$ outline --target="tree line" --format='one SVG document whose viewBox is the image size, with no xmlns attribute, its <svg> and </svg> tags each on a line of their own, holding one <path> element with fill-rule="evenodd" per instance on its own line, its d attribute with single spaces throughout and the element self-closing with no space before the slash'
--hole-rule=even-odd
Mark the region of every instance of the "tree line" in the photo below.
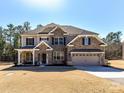
<svg viewBox="0 0 124 93">
<path fill-rule="evenodd" d="M 30 22 L 27 21 L 25 22 L 21 25 L 18 25 L 16 26 L 12 24 L 9 24 L 5 27 L 0 26 L 0 61 L 12 61 L 17 60 L 17 51 L 13 50 L 16 48 L 19 48 L 20 46 L 20 41 L 19 43 L 20 38 L 20 34 L 21 34 L 23 33 L 31 30 L 31 27 Z M 41 27 L 42 25 L 40 24 L 38 25 L 37 26 L 37 27 Z"/>
<path fill-rule="evenodd" d="M 116 32 L 112 32 L 108 33 L 108 34 L 104 39 L 103 37 L 103 41 L 107 43 L 107 47 L 105 49 L 105 55 L 106 59 L 116 59 L 114 60 L 118 59 L 122 59 L 122 44 L 121 40 L 122 32 L 120 31 Z"/>
<path fill-rule="evenodd" d="M 0 61 L 13 61 L 17 60 L 17 51 L 13 50 L 16 48 L 19 48 L 20 46 L 20 41 L 19 43 L 20 38 L 20 34 L 22 34 L 23 33 L 31 30 L 31 27 L 30 22 L 26 21 L 28 22 L 24 22 L 22 25 L 18 25 L 16 26 L 12 24 L 9 24 L 5 27 L 0 26 Z M 106 58 L 109 59 L 120 59 L 122 56 L 122 47 L 121 40 L 122 32 L 120 31 L 116 32 L 112 32 L 108 33 L 108 34 L 104 39 L 103 37 L 103 41 L 107 43 L 109 45 L 105 48 L 106 54 Z M 43 26 L 40 24 L 36 26 L 38 27 L 36 28 L 41 27 Z"/>
</svg>

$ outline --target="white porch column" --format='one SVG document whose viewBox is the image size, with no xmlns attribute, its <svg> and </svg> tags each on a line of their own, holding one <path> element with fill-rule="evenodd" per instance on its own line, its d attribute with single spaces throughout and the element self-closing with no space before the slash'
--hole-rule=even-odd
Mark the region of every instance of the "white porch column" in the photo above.
<svg viewBox="0 0 124 93">
<path fill-rule="evenodd" d="M 22 61 L 20 59 L 21 55 L 21 51 L 18 51 L 18 65 L 22 64 L 21 63 L 20 61 Z"/>
<path fill-rule="evenodd" d="M 35 52 L 34 49 L 32 55 L 33 53 L 33 65 L 35 65 Z"/>
</svg>

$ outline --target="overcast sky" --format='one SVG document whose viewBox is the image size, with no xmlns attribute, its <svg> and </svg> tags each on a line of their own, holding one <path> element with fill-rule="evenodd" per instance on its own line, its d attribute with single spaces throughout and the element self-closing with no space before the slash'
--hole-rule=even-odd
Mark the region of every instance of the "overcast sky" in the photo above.
<svg viewBox="0 0 124 93">
<path fill-rule="evenodd" d="M 33 28 L 38 24 L 42 24 L 44 25 L 53 22 L 58 24 L 62 24 L 73 25 L 81 28 L 90 30 L 98 33 L 103 37 L 108 33 L 114 31 L 114 32 L 118 31 L 122 31 L 124 35 L 124 0 L 1 0 L 0 3 L 0 24 L 1 26 L 5 26 L 7 24 L 12 23 L 16 25 L 21 24 L 25 21 L 29 21 L 33 27 Z"/>
</svg>

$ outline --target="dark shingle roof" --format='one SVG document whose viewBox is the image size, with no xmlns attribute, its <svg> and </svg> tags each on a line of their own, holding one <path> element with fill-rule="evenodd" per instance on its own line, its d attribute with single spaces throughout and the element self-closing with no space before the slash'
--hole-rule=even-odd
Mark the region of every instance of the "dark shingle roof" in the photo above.
<svg viewBox="0 0 124 93">
<path fill-rule="evenodd" d="M 74 49 L 70 52 L 104 52 L 102 50 L 98 49 Z"/>
<path fill-rule="evenodd" d="M 27 35 L 40 34 L 47 34 L 57 26 L 61 28 L 62 29 L 68 33 L 66 34 L 69 34 L 74 35 L 72 34 L 76 35 L 80 34 L 89 35 L 94 35 L 92 34 L 98 35 L 98 33 L 96 33 L 86 30 L 78 28 L 73 26 L 61 25 L 56 24 L 52 23 L 50 24 L 49 24 L 45 26 L 38 28 L 35 29 L 24 33 L 22 33 Z"/>
<path fill-rule="evenodd" d="M 44 28 L 43 30 L 38 32 L 38 34 L 48 34 L 51 30 L 55 28 L 56 27 L 46 27 L 48 28 Z"/>
<path fill-rule="evenodd" d="M 18 48 L 21 49 L 32 49 L 36 47 L 38 45 L 34 46 L 25 46 Z M 46 43 L 51 47 L 51 45 L 44 41 Z"/>
<path fill-rule="evenodd" d="M 27 32 L 23 32 L 22 35 L 32 35 L 37 34 L 38 30 L 36 29 L 32 30 L 31 30 Z"/>
<path fill-rule="evenodd" d="M 66 26 L 60 26 L 66 31 L 67 31 L 68 34 L 84 34 L 88 35 L 86 34 L 90 35 L 95 34 L 99 34 L 97 33 L 86 30 L 78 28 L 79 27 L 70 26 L 64 25 Z"/>
<path fill-rule="evenodd" d="M 23 46 L 25 47 L 21 47 L 20 49 L 32 49 L 36 46 Z"/>
</svg>

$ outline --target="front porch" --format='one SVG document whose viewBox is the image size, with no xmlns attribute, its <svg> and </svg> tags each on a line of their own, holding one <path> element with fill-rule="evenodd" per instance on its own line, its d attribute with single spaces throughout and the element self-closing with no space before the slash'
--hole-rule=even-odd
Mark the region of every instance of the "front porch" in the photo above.
<svg viewBox="0 0 124 93">
<path fill-rule="evenodd" d="M 18 65 L 26 64 L 30 64 L 34 65 L 39 64 L 50 64 L 52 60 L 52 53 L 53 49 L 45 42 L 44 41 L 40 42 L 37 46 L 29 47 L 31 46 L 28 46 L 18 49 L 14 49 L 18 51 Z"/>
<path fill-rule="evenodd" d="M 47 52 L 49 51 L 44 52 L 40 52 L 39 54 L 39 50 L 32 49 L 28 50 L 30 49 L 23 50 L 25 49 L 21 50 L 18 50 L 18 65 L 25 65 L 26 64 L 35 65 L 40 64 L 38 65 L 43 64 L 47 64 L 45 65 L 50 64 L 51 60 L 50 62 L 50 55 L 51 57 L 50 52 L 51 51 Z"/>
</svg>

